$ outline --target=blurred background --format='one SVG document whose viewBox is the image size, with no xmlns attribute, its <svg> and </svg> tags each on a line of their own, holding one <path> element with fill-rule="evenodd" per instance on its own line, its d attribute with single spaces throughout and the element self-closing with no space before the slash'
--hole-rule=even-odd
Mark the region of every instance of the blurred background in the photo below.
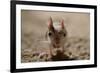
<svg viewBox="0 0 100 73">
<path fill-rule="evenodd" d="M 48 20 L 50 17 L 51 16 L 54 22 L 58 22 L 62 19 L 64 19 L 64 22 L 69 35 L 67 36 L 74 36 L 85 37 L 89 37 L 90 33 L 90 14 L 88 13 L 81 13 L 65 12 L 57 12 L 43 11 L 39 11 L 27 10 L 23 10 L 21 11 L 21 15 L 22 19 L 21 17 L 22 25 L 22 33 L 26 33 L 33 32 L 35 34 L 40 34 L 46 32 L 46 31 L 48 28 L 47 29 L 47 24 Z"/>
</svg>

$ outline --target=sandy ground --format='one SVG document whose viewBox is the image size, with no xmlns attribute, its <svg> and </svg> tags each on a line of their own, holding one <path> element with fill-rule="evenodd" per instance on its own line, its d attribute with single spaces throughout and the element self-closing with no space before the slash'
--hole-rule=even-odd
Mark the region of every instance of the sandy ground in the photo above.
<svg viewBox="0 0 100 73">
<path fill-rule="evenodd" d="M 42 11 L 22 10 L 21 15 L 22 30 L 21 35 L 22 33 L 21 44 L 22 42 L 21 51 L 21 60 L 24 64 L 24 62 L 29 62 L 46 61 L 50 61 L 67 60 L 82 60 L 89 59 L 90 57 L 90 39 L 89 41 L 90 33 L 90 15 L 87 13 L 80 13 L 64 12 L 56 12 Z M 51 58 L 48 53 L 49 47 L 49 43 L 45 42 L 47 43 L 41 43 L 41 41 L 46 41 L 45 39 L 45 35 L 48 28 L 47 27 L 47 23 L 50 16 L 51 16 L 54 22 L 58 22 L 59 20 L 64 19 L 66 30 L 67 28 L 68 36 L 65 47 L 65 52 L 61 54 L 57 54 L 55 53 L 57 52 L 53 52 L 56 54 L 56 55 Z"/>
</svg>

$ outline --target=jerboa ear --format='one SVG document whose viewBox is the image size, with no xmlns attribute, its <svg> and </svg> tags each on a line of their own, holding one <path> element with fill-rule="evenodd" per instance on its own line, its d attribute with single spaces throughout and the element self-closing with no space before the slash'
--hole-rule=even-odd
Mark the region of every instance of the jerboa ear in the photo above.
<svg viewBox="0 0 100 73">
<path fill-rule="evenodd" d="M 53 26 L 53 22 L 51 17 L 50 16 L 48 23 L 48 28 L 50 29 L 54 29 Z"/>
<path fill-rule="evenodd" d="M 64 20 L 62 19 L 60 23 L 61 23 L 61 26 L 63 30 L 64 28 Z"/>
</svg>

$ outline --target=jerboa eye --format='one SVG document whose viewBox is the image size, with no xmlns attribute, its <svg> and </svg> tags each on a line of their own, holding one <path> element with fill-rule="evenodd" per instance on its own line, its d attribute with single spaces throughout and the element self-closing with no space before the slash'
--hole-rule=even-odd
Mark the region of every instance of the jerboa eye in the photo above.
<svg viewBox="0 0 100 73">
<path fill-rule="evenodd" d="M 59 33 L 59 34 L 65 37 L 66 35 L 66 33 L 62 32 Z"/>
<path fill-rule="evenodd" d="M 64 38 L 66 35 L 64 32 L 63 34 Z"/>
<path fill-rule="evenodd" d="M 53 34 L 50 32 L 47 34 L 50 36 Z"/>
</svg>

